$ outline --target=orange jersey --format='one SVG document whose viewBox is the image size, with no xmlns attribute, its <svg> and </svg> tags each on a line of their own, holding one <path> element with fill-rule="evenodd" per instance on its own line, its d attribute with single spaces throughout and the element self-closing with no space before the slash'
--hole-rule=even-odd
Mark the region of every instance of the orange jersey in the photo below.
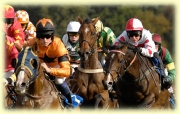
<svg viewBox="0 0 180 114">
<path fill-rule="evenodd" d="M 54 76 L 61 77 L 69 77 L 70 75 L 70 64 L 68 54 L 68 52 L 60 38 L 54 36 L 54 39 L 52 43 L 47 47 L 42 46 L 39 40 L 37 40 L 38 48 L 39 49 L 38 53 L 38 57 L 39 57 L 41 62 L 45 62 L 51 69 L 51 73 L 50 74 Z"/>
</svg>

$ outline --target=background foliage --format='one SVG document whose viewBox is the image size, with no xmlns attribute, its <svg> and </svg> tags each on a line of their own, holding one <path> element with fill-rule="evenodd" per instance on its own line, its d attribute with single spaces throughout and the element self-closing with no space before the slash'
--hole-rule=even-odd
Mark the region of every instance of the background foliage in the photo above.
<svg viewBox="0 0 180 114">
<path fill-rule="evenodd" d="M 173 59 L 174 58 L 175 38 L 174 32 L 175 24 L 175 10 L 174 6 L 170 5 L 145 6 L 130 5 L 124 6 L 126 5 L 118 5 L 104 6 L 106 5 L 100 6 L 95 6 L 83 5 L 85 6 L 69 5 L 29 5 L 23 6 L 25 5 L 11 5 L 15 8 L 16 12 L 18 10 L 26 10 L 29 14 L 31 23 L 32 22 L 35 26 L 37 22 L 37 21 L 43 17 L 52 19 L 56 29 L 55 34 L 61 38 L 66 33 L 66 29 L 69 22 L 72 21 L 78 21 L 77 18 L 79 16 L 84 19 L 88 17 L 93 18 L 100 16 L 101 21 L 103 22 L 104 26 L 107 26 L 111 28 L 117 37 L 121 34 L 125 27 L 127 20 L 133 17 L 135 17 L 141 20 L 143 24 L 144 28 L 148 29 L 152 33 L 157 33 L 162 37 L 163 41 L 163 46 L 168 48 L 168 49 L 172 55 Z"/>
</svg>

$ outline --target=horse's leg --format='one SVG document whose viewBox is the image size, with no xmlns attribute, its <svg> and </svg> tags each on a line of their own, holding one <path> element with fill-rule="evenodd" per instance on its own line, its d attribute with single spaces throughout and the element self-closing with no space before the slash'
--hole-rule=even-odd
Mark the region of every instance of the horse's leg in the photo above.
<svg viewBox="0 0 180 114">
<path fill-rule="evenodd" d="M 170 95 L 168 90 L 164 90 L 160 92 L 162 93 L 159 94 L 159 98 L 157 100 L 153 105 L 151 108 L 155 108 L 159 109 L 164 108 L 169 109 L 170 107 L 170 100 L 169 102 Z"/>
<path fill-rule="evenodd" d="M 108 105 L 110 98 L 109 100 L 109 95 L 108 90 L 103 90 L 100 94 L 102 97 L 101 101 L 102 107 L 102 108 L 106 108 Z"/>
<path fill-rule="evenodd" d="M 100 94 L 97 94 L 94 96 L 95 100 L 95 109 L 97 109 L 101 100 L 102 100 L 102 96 Z"/>
<path fill-rule="evenodd" d="M 141 104 L 139 105 L 138 106 L 138 107 L 149 108 L 155 103 L 155 97 L 154 93 L 149 93 L 149 95 L 145 97 Z"/>
<path fill-rule="evenodd" d="M 118 101 L 119 100 L 115 99 L 112 101 L 110 98 L 109 103 L 108 109 L 116 109 L 120 106 L 118 106 Z"/>
</svg>

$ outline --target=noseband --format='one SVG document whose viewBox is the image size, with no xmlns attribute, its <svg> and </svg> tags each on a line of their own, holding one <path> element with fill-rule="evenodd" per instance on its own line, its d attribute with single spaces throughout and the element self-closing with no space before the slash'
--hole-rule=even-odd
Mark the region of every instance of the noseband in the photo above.
<svg viewBox="0 0 180 114">
<path fill-rule="evenodd" d="M 115 82 L 119 81 L 117 80 L 121 78 L 122 80 L 124 73 L 125 75 L 125 73 L 133 63 L 135 60 L 137 56 L 137 52 L 134 57 L 130 63 L 128 64 L 127 60 L 124 59 L 124 58 L 120 61 L 117 62 L 121 65 L 116 69 L 111 69 L 110 66 L 112 65 L 109 65 L 109 67 L 105 69 L 106 73 L 110 73 L 111 78 L 112 76 L 113 82 L 117 83 Z M 125 53 L 119 50 L 111 50 L 110 52 L 121 53 L 124 57 L 125 55 Z M 115 71 L 117 74 L 117 75 L 116 79 L 114 79 L 112 74 L 111 71 Z M 113 53 L 111 56 L 110 64 L 112 64 L 112 60 L 114 59 L 115 54 Z M 123 65 L 127 66 L 124 68 L 124 71 L 121 76 L 120 71 L 122 69 Z"/>
</svg>

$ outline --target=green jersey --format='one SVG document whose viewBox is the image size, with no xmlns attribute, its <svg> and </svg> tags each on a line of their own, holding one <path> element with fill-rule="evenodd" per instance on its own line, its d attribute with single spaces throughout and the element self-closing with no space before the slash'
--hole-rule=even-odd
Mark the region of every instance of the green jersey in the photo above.
<svg viewBox="0 0 180 114">
<path fill-rule="evenodd" d="M 114 41 L 116 38 L 116 37 L 112 30 L 108 27 L 104 27 L 102 31 L 99 39 L 98 40 L 98 47 L 106 47 L 106 48 L 114 43 Z"/>
<path fill-rule="evenodd" d="M 174 62 L 170 54 L 170 53 L 166 48 L 162 47 L 161 47 L 159 51 L 159 54 L 161 58 L 163 63 L 165 66 L 166 69 L 167 67 L 168 76 L 172 77 L 170 78 L 172 79 L 168 81 L 173 81 L 175 77 L 175 75 L 176 75 Z"/>
</svg>

